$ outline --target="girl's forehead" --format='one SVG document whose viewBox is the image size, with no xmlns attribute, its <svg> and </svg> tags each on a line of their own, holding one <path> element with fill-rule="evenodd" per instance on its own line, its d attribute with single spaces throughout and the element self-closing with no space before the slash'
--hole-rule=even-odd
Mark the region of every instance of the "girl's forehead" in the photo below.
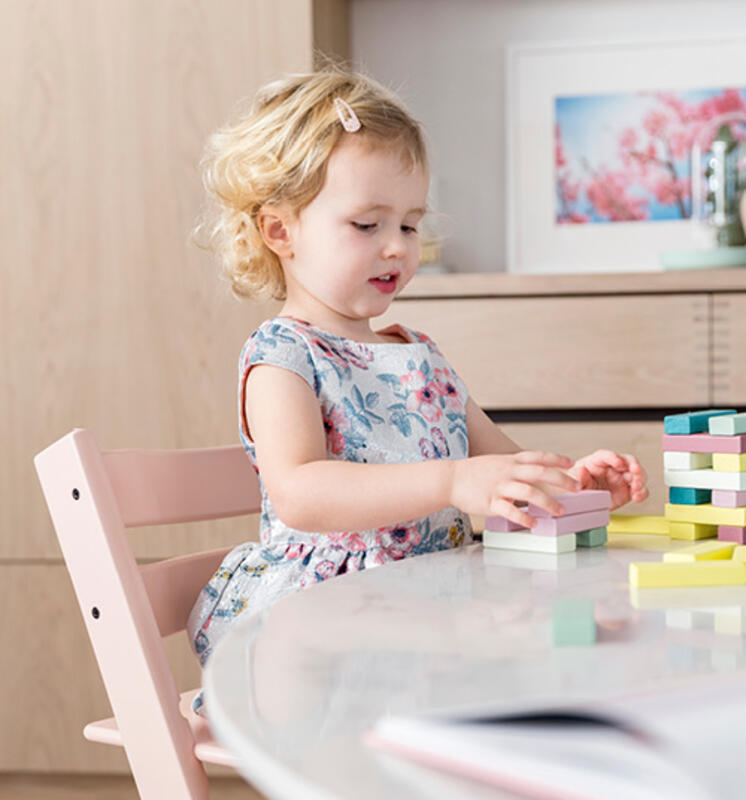
<svg viewBox="0 0 746 800">
<path fill-rule="evenodd" d="M 398 147 L 387 148 L 383 145 L 356 142 L 350 138 L 343 141 L 330 156 L 327 166 L 324 189 L 355 196 L 408 193 L 417 194 L 426 193 L 429 179 L 426 167 L 420 164 L 411 165 Z"/>
</svg>

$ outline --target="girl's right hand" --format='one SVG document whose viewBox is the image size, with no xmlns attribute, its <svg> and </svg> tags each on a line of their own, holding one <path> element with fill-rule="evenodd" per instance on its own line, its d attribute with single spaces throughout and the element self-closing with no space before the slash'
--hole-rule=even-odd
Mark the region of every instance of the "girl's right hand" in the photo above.
<svg viewBox="0 0 746 800">
<path fill-rule="evenodd" d="M 563 514 L 564 508 L 544 487 L 555 487 L 558 493 L 580 491 L 580 483 L 566 472 L 574 464 L 573 460 L 565 456 L 541 451 L 522 451 L 514 454 L 477 456 L 453 462 L 450 503 L 464 512 L 486 516 L 500 515 L 528 529 L 536 524 L 536 519 L 513 503 L 517 501 L 533 504 L 556 516 Z"/>
</svg>

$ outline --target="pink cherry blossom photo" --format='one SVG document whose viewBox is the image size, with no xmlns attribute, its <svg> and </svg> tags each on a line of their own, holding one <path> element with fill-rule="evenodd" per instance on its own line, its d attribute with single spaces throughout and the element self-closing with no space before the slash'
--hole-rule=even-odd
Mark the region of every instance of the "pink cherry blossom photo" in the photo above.
<svg viewBox="0 0 746 800">
<path fill-rule="evenodd" d="M 556 222 L 562 224 L 583 224 L 688 219 L 692 212 L 691 175 L 691 152 L 696 141 L 705 152 L 721 127 L 718 121 L 737 118 L 740 111 L 746 123 L 746 88 L 718 88 L 677 91 L 649 91 L 555 98 L 554 148 L 556 199 Z M 746 140 L 746 125 L 731 121 L 728 125 L 734 140 Z"/>
</svg>

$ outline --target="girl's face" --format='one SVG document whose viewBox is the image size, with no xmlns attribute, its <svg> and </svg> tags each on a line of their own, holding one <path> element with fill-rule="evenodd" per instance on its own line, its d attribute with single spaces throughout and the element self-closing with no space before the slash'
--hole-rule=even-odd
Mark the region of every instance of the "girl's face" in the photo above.
<svg viewBox="0 0 746 800">
<path fill-rule="evenodd" d="M 351 338 L 370 336 L 369 318 L 382 314 L 415 273 L 419 257 L 418 225 L 425 211 L 429 177 L 422 165 L 410 170 L 403 163 L 398 151 L 389 152 L 379 146 L 370 148 L 352 134 L 345 137 L 328 161 L 325 183 L 314 200 L 285 225 L 293 252 L 291 257 L 282 259 L 288 294 L 283 313 L 301 317 L 320 327 Z"/>
</svg>

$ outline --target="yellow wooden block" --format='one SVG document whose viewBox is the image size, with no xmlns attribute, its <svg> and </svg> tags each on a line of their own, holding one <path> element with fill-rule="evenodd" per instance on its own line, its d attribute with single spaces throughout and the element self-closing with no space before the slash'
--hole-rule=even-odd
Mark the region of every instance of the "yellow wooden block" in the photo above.
<svg viewBox="0 0 746 800">
<path fill-rule="evenodd" d="M 640 588 L 658 587 L 713 586 L 746 585 L 746 562 L 727 560 L 712 560 L 689 563 L 652 562 L 634 562 L 630 564 L 629 579 L 632 586 Z"/>
<path fill-rule="evenodd" d="M 669 526 L 668 521 L 664 516 L 641 515 L 622 515 L 612 514 L 607 529 L 608 533 L 648 534 L 663 535 L 668 535 L 669 531 Z"/>
<path fill-rule="evenodd" d="M 737 545 L 732 554 L 732 559 L 740 561 L 746 561 L 746 546 L 742 545 Z"/>
<path fill-rule="evenodd" d="M 725 560 L 730 559 L 737 544 L 731 542 L 717 541 L 708 541 L 678 549 L 678 550 L 667 552 L 663 555 L 663 561 L 669 563 L 688 563 L 703 560 Z"/>
<path fill-rule="evenodd" d="M 742 472 L 746 471 L 746 453 L 714 453 L 712 459 L 712 467 L 715 472 Z"/>
<path fill-rule="evenodd" d="M 674 504 L 669 503 L 665 504 L 665 516 L 669 521 L 701 523 L 701 524 L 746 527 L 746 507 L 731 508 L 714 506 L 710 503 L 695 505 Z"/>
<path fill-rule="evenodd" d="M 717 537 L 718 533 L 718 526 L 689 522 L 677 522 L 671 521 L 669 524 L 669 535 L 671 539 L 688 540 L 697 540 Z"/>
</svg>

